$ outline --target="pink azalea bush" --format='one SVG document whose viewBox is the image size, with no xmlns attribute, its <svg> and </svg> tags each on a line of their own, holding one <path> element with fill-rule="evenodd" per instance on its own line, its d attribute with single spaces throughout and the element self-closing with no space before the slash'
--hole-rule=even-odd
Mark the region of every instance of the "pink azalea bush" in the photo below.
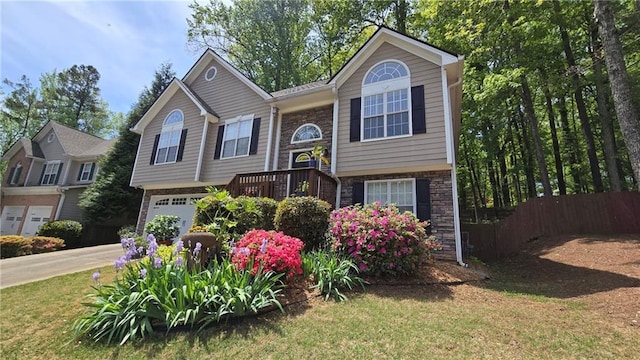
<svg viewBox="0 0 640 360">
<path fill-rule="evenodd" d="M 439 247 L 434 237 L 428 236 L 425 229 L 429 222 L 421 222 L 410 212 L 401 213 L 394 205 L 382 205 L 378 202 L 363 207 L 359 205 L 348 207 L 333 211 L 330 218 L 330 238 L 334 249 L 347 255 L 354 261 L 362 272 L 375 275 L 388 274 L 392 275 L 413 273 L 426 261 L 431 257 L 431 252 Z"/>
<path fill-rule="evenodd" d="M 285 273 L 288 278 L 297 275 L 302 274 L 302 261 L 300 252 L 305 245 L 300 239 L 288 236 L 281 232 L 261 230 L 252 230 L 237 242 L 232 244 L 231 255 L 232 262 L 239 269 L 245 269 L 249 266 L 252 266 L 252 274 L 256 274 L 261 265 L 264 272 L 270 270 L 278 273 Z"/>
</svg>

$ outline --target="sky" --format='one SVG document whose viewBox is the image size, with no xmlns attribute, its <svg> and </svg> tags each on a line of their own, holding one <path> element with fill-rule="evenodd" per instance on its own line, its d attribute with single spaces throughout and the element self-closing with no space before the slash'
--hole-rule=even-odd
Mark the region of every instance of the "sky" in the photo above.
<svg viewBox="0 0 640 360">
<path fill-rule="evenodd" d="M 190 49 L 187 45 L 187 26 L 186 19 L 190 16 L 189 1 L 142 0 L 130 1 L 104 1 L 100 0 L 80 1 L 28 1 L 0 0 L 0 79 L 19 80 L 22 75 L 26 75 L 33 85 L 39 86 L 40 75 L 55 70 L 61 71 L 74 65 L 93 65 L 101 74 L 99 85 L 102 97 L 109 105 L 109 110 L 127 113 L 136 101 L 143 88 L 151 84 L 155 70 L 163 63 L 171 62 L 178 78 L 182 78 L 196 61 L 203 51 Z M 7 88 L 3 84 L 3 91 L 7 93 Z"/>
</svg>

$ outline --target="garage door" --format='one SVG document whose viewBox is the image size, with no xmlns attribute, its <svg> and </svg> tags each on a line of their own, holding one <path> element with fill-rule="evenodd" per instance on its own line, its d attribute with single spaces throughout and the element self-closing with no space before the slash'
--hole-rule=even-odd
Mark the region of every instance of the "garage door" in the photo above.
<svg viewBox="0 0 640 360">
<path fill-rule="evenodd" d="M 22 219 L 24 210 L 24 206 L 7 206 L 3 209 L 1 218 L 0 229 L 0 235 L 14 235 L 18 233 L 19 226 Z"/>
<path fill-rule="evenodd" d="M 51 215 L 53 207 L 51 206 L 30 206 L 28 210 L 24 225 L 22 231 L 21 235 L 26 236 L 34 236 L 42 225 L 50 220 Z"/>
<path fill-rule="evenodd" d="M 192 225 L 192 219 L 195 212 L 195 207 L 193 204 L 194 201 L 206 196 L 206 194 L 187 194 L 189 195 L 151 196 L 146 221 L 145 223 L 150 221 L 157 215 L 175 215 L 180 217 L 180 236 L 187 232 Z"/>
</svg>

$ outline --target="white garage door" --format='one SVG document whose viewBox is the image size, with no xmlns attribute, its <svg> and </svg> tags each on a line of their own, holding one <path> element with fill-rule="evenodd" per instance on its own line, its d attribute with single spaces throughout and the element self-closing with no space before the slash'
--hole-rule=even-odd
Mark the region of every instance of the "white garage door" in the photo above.
<svg viewBox="0 0 640 360">
<path fill-rule="evenodd" d="M 23 226 L 21 235 L 26 236 L 35 236 L 40 227 L 45 223 L 49 221 L 52 211 L 52 206 L 30 206 L 28 210 L 26 218 Z"/>
<path fill-rule="evenodd" d="M 193 204 L 194 201 L 206 196 L 206 194 L 187 194 L 183 195 L 173 195 L 169 196 L 165 195 L 161 195 L 151 196 L 145 224 L 149 222 L 157 215 L 175 215 L 180 217 L 180 236 L 187 232 L 192 225 L 192 219 L 195 212 L 195 207 Z"/>
<path fill-rule="evenodd" d="M 24 210 L 24 206 L 7 206 L 3 209 L 1 218 L 0 229 L 0 235 L 14 235 L 18 233 L 19 225 L 22 220 Z"/>
</svg>

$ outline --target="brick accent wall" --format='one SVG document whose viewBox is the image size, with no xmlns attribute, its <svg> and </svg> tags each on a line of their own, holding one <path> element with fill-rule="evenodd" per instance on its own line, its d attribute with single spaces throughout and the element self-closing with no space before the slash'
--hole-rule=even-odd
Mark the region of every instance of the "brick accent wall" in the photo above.
<svg viewBox="0 0 640 360">
<path fill-rule="evenodd" d="M 407 178 L 425 178 L 429 179 L 429 186 L 431 205 L 431 223 L 432 233 L 442 245 L 442 250 L 435 254 L 437 258 L 444 259 L 455 259 L 455 238 L 452 189 L 451 175 L 449 171 L 437 171 L 433 172 L 422 172 L 404 173 L 384 175 L 371 175 L 352 177 L 341 177 L 342 187 L 340 205 L 342 207 L 352 205 L 352 184 L 355 182 L 362 182 L 372 180 L 398 179 Z"/>
<path fill-rule="evenodd" d="M 333 104 L 312 109 L 295 112 L 282 115 L 281 135 L 280 139 L 278 159 L 278 169 L 289 169 L 289 157 L 292 150 L 312 148 L 316 142 L 323 144 L 330 150 L 331 149 L 332 135 L 333 111 Z M 294 133 L 300 126 L 308 123 L 316 125 L 321 129 L 322 135 L 321 140 L 295 144 L 291 144 L 291 140 Z M 329 165 L 322 164 L 322 170 L 327 172 L 331 169 Z"/>
<path fill-rule="evenodd" d="M 147 215 L 151 196 L 158 195 L 170 195 L 191 194 L 206 193 L 205 187 L 179 188 L 146 190 L 143 197 L 142 201 L 139 215 L 136 227 L 136 232 L 140 234 L 143 233 Z"/>
<path fill-rule="evenodd" d="M 9 161 L 6 169 L 3 175 L 2 180 L 2 187 L 11 187 L 24 186 L 27 179 L 26 178 L 33 160 L 34 159 L 26 157 L 25 149 L 20 149 Z M 22 166 L 21 174 L 16 184 L 8 184 L 7 181 L 9 181 L 8 177 L 10 173 L 12 168 L 16 166 L 19 162 Z M 31 174 L 31 177 L 38 176 L 41 174 Z"/>
</svg>

